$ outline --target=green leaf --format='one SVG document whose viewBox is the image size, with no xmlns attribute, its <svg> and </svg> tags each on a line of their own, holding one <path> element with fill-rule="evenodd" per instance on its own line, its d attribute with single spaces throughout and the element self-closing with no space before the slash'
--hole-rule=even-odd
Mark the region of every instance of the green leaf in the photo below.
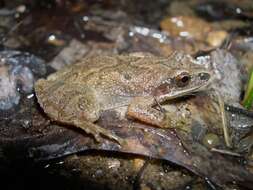
<svg viewBox="0 0 253 190">
<path fill-rule="evenodd" d="M 252 105 L 253 101 L 253 71 L 252 69 L 250 77 L 246 91 L 244 98 L 242 103 L 243 105 L 246 109 L 250 109 Z"/>
</svg>

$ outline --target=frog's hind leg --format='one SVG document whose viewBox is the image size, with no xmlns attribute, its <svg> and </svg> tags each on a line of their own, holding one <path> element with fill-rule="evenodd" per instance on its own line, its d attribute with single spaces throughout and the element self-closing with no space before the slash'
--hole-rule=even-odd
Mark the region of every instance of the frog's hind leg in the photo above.
<svg viewBox="0 0 253 190">
<path fill-rule="evenodd" d="M 101 135 L 109 138 L 115 141 L 121 145 L 123 144 L 123 139 L 118 136 L 114 134 L 110 131 L 101 127 L 100 126 L 88 121 L 82 120 L 83 121 L 75 120 L 73 122 L 75 126 L 83 130 L 87 133 L 93 135 L 97 142 L 101 142 Z"/>
<path fill-rule="evenodd" d="M 49 101 L 45 101 L 44 104 L 49 104 L 44 108 L 53 108 L 57 107 L 57 110 L 51 111 L 46 109 L 46 112 L 52 115 L 52 118 L 57 121 L 79 128 L 86 132 L 86 133 L 91 134 L 95 137 L 96 140 L 100 142 L 100 136 L 102 135 L 120 143 L 123 141 L 118 136 L 114 134 L 109 130 L 103 128 L 93 123 L 99 119 L 101 109 L 99 101 L 97 97 L 96 91 L 92 88 L 82 85 L 73 83 L 71 84 L 66 84 L 62 85 L 52 92 L 57 94 L 57 98 Z M 58 100 L 57 104 L 54 103 Z"/>
</svg>

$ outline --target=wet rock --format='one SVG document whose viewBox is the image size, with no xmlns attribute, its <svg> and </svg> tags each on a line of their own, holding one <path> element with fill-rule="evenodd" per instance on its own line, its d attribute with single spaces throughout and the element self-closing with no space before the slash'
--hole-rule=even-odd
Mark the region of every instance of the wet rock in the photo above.
<svg viewBox="0 0 253 190">
<path fill-rule="evenodd" d="M 163 56 L 167 56 L 171 55 L 174 51 L 181 51 L 185 52 L 189 54 L 193 54 L 199 51 L 200 50 L 209 50 L 210 48 L 204 43 L 183 38 L 175 38 L 170 36 L 165 32 L 161 32 L 157 30 L 151 28 L 136 26 L 131 26 L 129 32 L 129 38 L 125 41 L 129 42 L 128 48 L 123 51 L 131 52 L 136 51 L 141 51 L 153 53 L 153 54 Z"/>
<path fill-rule="evenodd" d="M 219 137 L 215 134 L 211 133 L 207 133 L 209 134 L 206 134 L 203 140 L 203 143 L 206 147 L 211 148 L 217 147 L 220 143 Z"/>
<path fill-rule="evenodd" d="M 225 31 L 221 30 L 219 31 L 213 31 L 209 32 L 206 40 L 211 46 L 216 47 L 220 47 L 224 41 L 228 36 L 228 33 Z"/>
<path fill-rule="evenodd" d="M 83 57 L 87 52 L 88 51 L 87 46 L 86 46 L 80 42 L 74 39 L 69 43 L 69 45 L 62 49 L 60 53 L 49 63 L 54 69 L 58 70 L 62 68 L 67 65 L 74 63 L 79 59 Z"/>
<path fill-rule="evenodd" d="M 42 76 L 46 74 L 46 68 L 44 64 L 44 61 L 28 53 L 24 53 L 16 51 L 2 51 L 0 54 L 0 73 L 1 71 L 0 80 L 0 110 L 7 110 L 18 104 L 20 99 L 20 92 L 27 94 L 32 92 L 33 88 L 33 84 L 36 78 Z"/>
<path fill-rule="evenodd" d="M 239 52 L 237 51 L 248 52 L 252 52 L 253 50 L 253 37 L 239 37 L 235 38 L 232 42 L 232 48 L 233 50 Z"/>
<path fill-rule="evenodd" d="M 196 17 L 184 16 L 179 16 L 175 17 L 168 17 L 161 21 L 160 25 L 162 30 L 163 30 L 169 33 L 169 35 L 176 37 L 192 38 L 195 39 L 204 41 L 204 39 L 208 33 L 209 32 L 210 32 L 212 28 L 211 27 L 208 23 L 200 18 Z"/>
<path fill-rule="evenodd" d="M 170 55 L 173 51 L 174 49 L 173 45 L 174 47 L 173 39 L 170 38 L 166 33 L 153 29 L 147 27 L 135 26 L 131 26 L 129 29 L 128 38 L 127 38 L 129 43 L 128 46 L 127 51 L 132 52 L 141 52 L 139 51 L 148 52 L 157 55 L 161 55 L 166 56 Z"/>
<path fill-rule="evenodd" d="M 5 67 L 1 66 L 0 69 L 0 79 L 1 83 L 0 84 L 1 94 L 0 105 L 0 109 L 5 110 L 10 109 L 13 105 L 17 105 L 19 101 L 20 98 L 17 92 L 16 85 L 16 83 L 13 77 L 8 74 L 8 69 Z"/>
<path fill-rule="evenodd" d="M 217 27 L 216 28 L 211 24 L 200 18 L 192 16 L 177 16 L 173 17 L 168 17 L 161 21 L 160 25 L 162 30 L 169 33 L 168 34 L 168 35 L 173 38 L 179 38 L 188 40 L 188 43 L 191 42 L 197 46 L 197 49 L 201 51 L 213 48 L 214 47 L 219 47 L 228 36 L 228 33 L 224 30 L 221 29 Z"/>
<path fill-rule="evenodd" d="M 243 87 L 242 80 L 242 74 L 240 70 L 239 63 L 238 61 L 232 54 L 225 50 L 216 50 L 211 53 L 211 60 L 212 66 L 215 72 L 215 78 L 216 81 L 213 82 L 213 87 L 216 91 L 220 93 L 224 99 L 225 102 L 229 102 L 230 104 L 237 103 L 237 105 L 239 105 L 241 92 Z"/>
<path fill-rule="evenodd" d="M 210 55 L 206 55 L 197 57 L 197 62 L 198 64 L 202 64 L 214 72 L 211 87 L 223 97 L 225 102 L 239 106 L 240 98 L 243 86 L 242 82 L 243 76 L 241 72 L 240 65 L 239 61 L 229 52 L 227 50 L 217 49 L 216 50 L 211 52 Z"/>
</svg>

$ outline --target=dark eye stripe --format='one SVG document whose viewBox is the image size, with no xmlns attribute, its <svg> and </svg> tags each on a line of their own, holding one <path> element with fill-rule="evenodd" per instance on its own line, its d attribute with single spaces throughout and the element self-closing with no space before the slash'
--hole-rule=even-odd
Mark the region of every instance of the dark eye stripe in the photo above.
<svg viewBox="0 0 253 190">
<path fill-rule="evenodd" d="M 160 85 L 155 89 L 154 94 L 154 96 L 160 96 L 160 95 L 168 93 L 168 84 L 166 83 L 164 83 Z"/>
</svg>

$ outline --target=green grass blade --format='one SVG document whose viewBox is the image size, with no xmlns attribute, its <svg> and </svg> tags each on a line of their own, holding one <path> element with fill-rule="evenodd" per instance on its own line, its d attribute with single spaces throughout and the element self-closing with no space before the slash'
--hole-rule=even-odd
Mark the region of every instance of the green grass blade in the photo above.
<svg viewBox="0 0 253 190">
<path fill-rule="evenodd" d="M 246 91 L 244 98 L 242 103 L 243 105 L 246 109 L 250 109 L 252 105 L 253 101 L 253 71 L 252 69 L 250 77 Z"/>
</svg>

